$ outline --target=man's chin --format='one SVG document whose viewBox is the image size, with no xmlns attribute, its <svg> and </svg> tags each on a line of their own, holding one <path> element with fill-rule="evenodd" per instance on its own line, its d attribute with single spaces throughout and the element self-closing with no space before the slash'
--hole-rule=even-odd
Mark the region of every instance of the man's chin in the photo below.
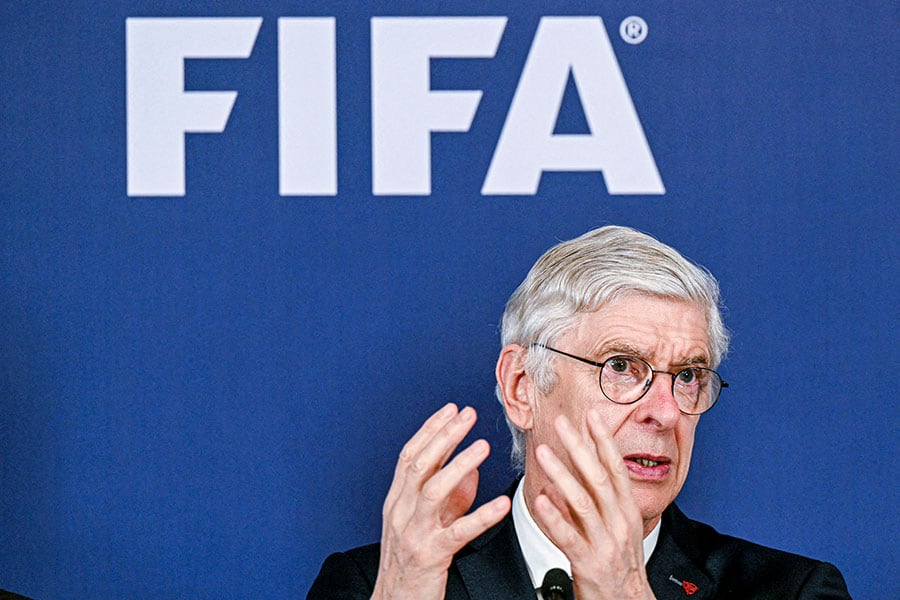
<svg viewBox="0 0 900 600">
<path fill-rule="evenodd" d="M 664 495 L 660 495 L 658 490 L 654 493 L 642 493 L 644 490 L 633 489 L 633 493 L 643 521 L 645 525 L 645 535 L 653 528 L 658 521 L 661 515 L 674 499 L 674 496 Z"/>
</svg>

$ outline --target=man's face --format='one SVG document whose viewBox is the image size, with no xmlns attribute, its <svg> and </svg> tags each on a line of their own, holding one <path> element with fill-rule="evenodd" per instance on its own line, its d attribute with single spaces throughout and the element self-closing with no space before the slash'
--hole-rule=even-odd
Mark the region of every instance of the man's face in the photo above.
<svg viewBox="0 0 900 600">
<path fill-rule="evenodd" d="M 553 425 L 554 419 L 562 413 L 587 437 L 586 413 L 591 406 L 599 411 L 629 471 L 633 494 L 645 524 L 645 533 L 655 525 L 663 511 L 677 496 L 688 474 L 695 430 L 699 417 L 681 414 L 672 395 L 672 376 L 657 374 L 647 394 L 633 405 L 617 405 L 604 396 L 599 386 L 599 368 L 557 355 L 554 360 L 558 382 L 547 396 L 536 393 L 533 403 L 533 426 L 529 433 L 526 467 L 528 486 L 536 493 L 547 482 L 535 459 L 534 450 L 539 444 L 547 444 L 572 469 Z M 619 300 L 581 317 L 571 329 L 554 342 L 554 348 L 602 363 L 613 355 L 627 354 L 641 357 L 657 370 L 676 372 L 688 366 L 710 366 L 709 344 L 706 317 L 696 305 L 652 296 L 634 295 Z"/>
</svg>

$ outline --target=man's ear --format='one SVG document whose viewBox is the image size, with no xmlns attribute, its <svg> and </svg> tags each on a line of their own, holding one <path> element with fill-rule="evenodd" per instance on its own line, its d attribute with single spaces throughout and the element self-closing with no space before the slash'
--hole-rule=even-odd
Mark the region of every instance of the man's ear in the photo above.
<svg viewBox="0 0 900 600">
<path fill-rule="evenodd" d="M 533 382 L 530 376 L 525 372 L 524 361 L 527 350 L 518 344 L 509 344 L 502 349 L 496 367 L 496 377 L 502 394 L 505 411 L 508 418 L 522 430 L 530 430 L 533 426 L 533 403 L 535 391 Z"/>
</svg>

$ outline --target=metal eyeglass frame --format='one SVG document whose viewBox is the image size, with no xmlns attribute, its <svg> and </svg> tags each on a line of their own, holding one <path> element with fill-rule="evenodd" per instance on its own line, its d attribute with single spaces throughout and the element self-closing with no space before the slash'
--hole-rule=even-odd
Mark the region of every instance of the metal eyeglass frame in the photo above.
<svg viewBox="0 0 900 600">
<path fill-rule="evenodd" d="M 637 398 L 628 402 L 620 402 L 610 397 L 603 388 L 601 377 L 598 373 L 598 382 L 601 392 L 611 402 L 621 405 L 629 405 L 637 402 L 644 397 L 652 386 L 656 374 L 668 374 L 672 376 L 672 395 L 675 399 L 675 380 L 682 372 L 699 369 L 710 373 L 716 377 L 720 383 L 717 394 L 710 402 L 707 408 L 699 412 L 688 412 L 679 407 L 679 411 L 686 415 L 696 416 L 709 411 L 717 402 L 721 394 L 721 390 L 730 386 L 715 370 L 702 367 L 690 367 L 674 372 L 654 369 L 645 359 L 630 355 L 618 355 L 612 356 L 602 362 L 598 362 L 563 351 L 544 344 L 534 343 L 531 347 L 539 347 L 593 366 L 600 368 L 600 374 L 609 361 L 619 358 L 625 358 L 629 360 L 636 360 L 642 362 L 649 368 L 650 378 L 645 382 L 643 391 Z"/>
</svg>

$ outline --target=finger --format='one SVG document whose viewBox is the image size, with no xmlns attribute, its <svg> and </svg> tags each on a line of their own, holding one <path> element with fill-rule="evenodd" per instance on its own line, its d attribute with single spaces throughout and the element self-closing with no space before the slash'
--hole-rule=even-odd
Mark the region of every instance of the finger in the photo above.
<svg viewBox="0 0 900 600">
<path fill-rule="evenodd" d="M 591 408 L 588 412 L 588 429 L 597 449 L 598 458 L 605 466 L 611 477 L 611 483 L 617 499 L 615 506 L 619 509 L 616 516 L 610 511 L 605 513 L 608 530 L 619 539 L 636 534 L 635 527 L 642 527 L 641 514 L 635 502 L 631 489 L 631 479 L 626 465 L 598 411 Z"/>
<path fill-rule="evenodd" d="M 543 444 L 538 446 L 535 454 L 539 464 L 565 503 L 574 526 L 583 532 L 596 532 L 603 526 L 596 503 L 568 468 L 556 455 L 550 447 Z"/>
<path fill-rule="evenodd" d="M 464 515 L 470 509 L 476 498 L 479 480 L 479 471 L 475 468 L 465 476 L 459 485 L 451 492 L 444 510 L 441 517 L 441 525 L 445 527 L 449 526 L 452 521 L 460 516 Z"/>
<path fill-rule="evenodd" d="M 631 490 L 631 482 L 627 467 L 621 454 L 616 446 L 608 429 L 598 411 L 592 408 L 587 413 L 588 430 L 595 445 L 599 461 L 604 465 L 611 479 L 611 483 L 620 499 L 624 500 L 633 501 Z"/>
<path fill-rule="evenodd" d="M 587 544 L 581 533 L 550 496 L 543 492 L 535 498 L 534 508 L 536 516 L 541 522 L 543 530 L 558 548 L 562 550 L 570 562 L 574 562 L 586 552 Z"/>
<path fill-rule="evenodd" d="M 565 415 L 561 415 L 553 422 L 559 438 L 570 459 L 575 470 L 575 474 L 585 488 L 588 495 L 592 498 L 601 518 L 607 523 L 621 517 L 620 498 L 611 480 L 613 475 L 609 472 L 609 466 L 601 463 L 596 450 L 589 447 L 581 432 L 577 431 Z"/>
<path fill-rule="evenodd" d="M 547 485 L 542 489 L 540 493 L 547 497 L 557 509 L 565 520 L 574 526 L 574 521 L 569 511 L 565 499 L 560 494 L 558 490 L 552 485 Z"/>
<path fill-rule="evenodd" d="M 389 511 L 396 501 L 403 486 L 410 464 L 421 451 L 444 426 L 448 421 L 458 414 L 458 410 L 455 404 L 448 403 L 429 417 L 425 422 L 407 442 L 401 450 L 395 469 L 394 476 L 384 504 L 385 512 Z"/>
<path fill-rule="evenodd" d="M 475 411 L 470 407 L 466 407 L 444 425 L 408 464 L 398 498 L 408 500 L 407 504 L 414 509 L 418 503 L 420 494 L 425 483 L 441 469 L 474 425 L 477 418 Z"/>
<path fill-rule="evenodd" d="M 443 526 L 445 526 L 468 511 L 474 501 L 477 492 L 478 468 L 490 453 L 490 445 L 484 440 L 478 440 L 461 452 L 424 484 L 422 490 L 422 501 L 418 506 L 419 516 L 427 520 L 429 516 L 438 515 Z"/>
<path fill-rule="evenodd" d="M 493 526 L 500 522 L 509 511 L 511 507 L 510 497 L 503 495 L 481 506 L 470 514 L 456 520 L 447 528 L 440 533 L 440 545 L 444 551 L 451 555 L 457 552 L 470 542 Z"/>
</svg>

